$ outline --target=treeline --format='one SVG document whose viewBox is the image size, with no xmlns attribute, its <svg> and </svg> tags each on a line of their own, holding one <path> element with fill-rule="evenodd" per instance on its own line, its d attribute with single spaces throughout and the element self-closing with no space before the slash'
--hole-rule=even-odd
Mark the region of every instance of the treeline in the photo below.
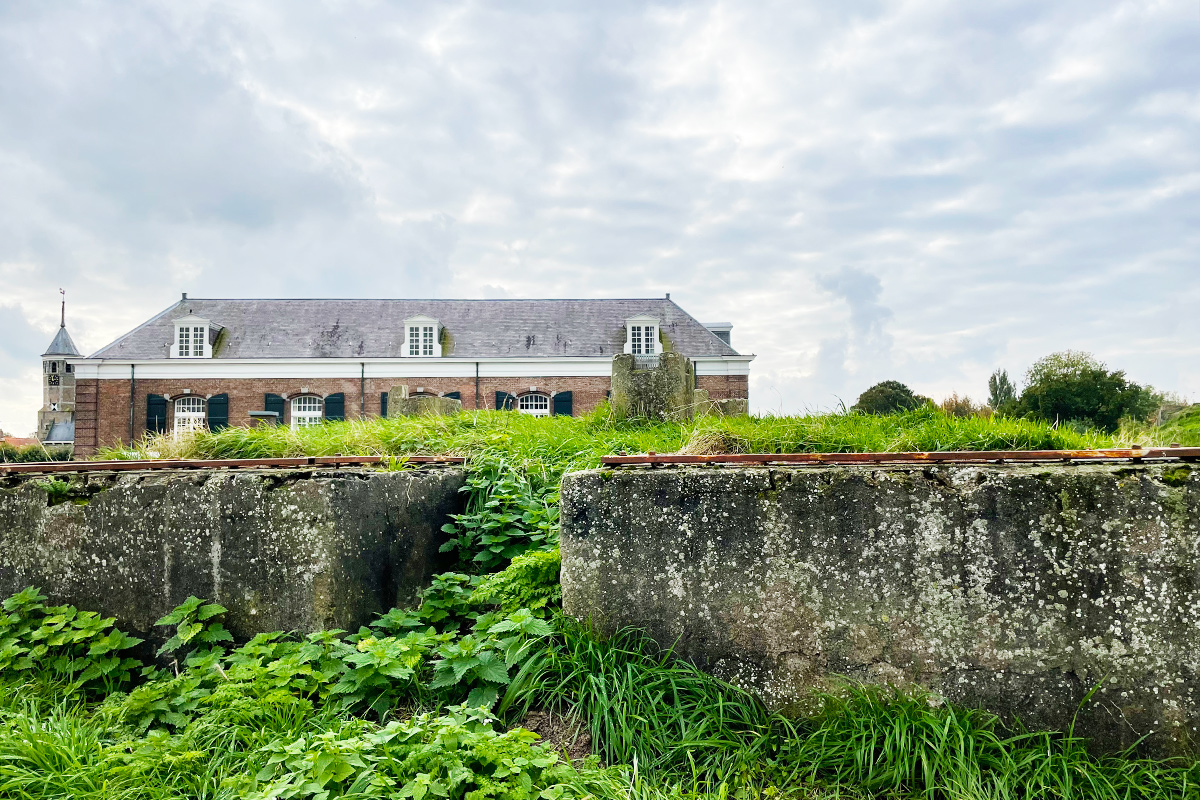
<svg viewBox="0 0 1200 800">
<path fill-rule="evenodd" d="M 1076 427 L 1089 427 L 1111 432 L 1116 431 L 1124 418 L 1144 423 L 1155 415 L 1166 399 L 1163 393 L 1129 380 L 1123 370 L 1112 370 L 1090 353 L 1067 350 L 1046 356 L 1034 362 L 1024 376 L 1024 388 L 1019 390 L 1005 369 L 998 369 L 989 378 L 987 404 L 977 404 L 969 398 L 953 394 L 940 404 L 913 392 L 905 384 L 892 380 L 884 381 L 871 387 L 860 395 L 852 410 L 867 414 L 886 414 L 912 410 L 925 405 L 939 405 L 944 411 L 955 416 L 983 416 L 998 415 L 1033 419 Z"/>
</svg>

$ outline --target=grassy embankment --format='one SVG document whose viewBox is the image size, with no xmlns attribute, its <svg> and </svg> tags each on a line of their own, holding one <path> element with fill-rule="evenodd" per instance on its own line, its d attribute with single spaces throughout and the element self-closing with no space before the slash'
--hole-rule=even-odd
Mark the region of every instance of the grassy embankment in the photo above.
<svg viewBox="0 0 1200 800">
<path fill-rule="evenodd" d="M 394 610 L 358 633 L 326 632 L 304 637 L 270 633 L 236 648 L 219 625 L 220 609 L 191 602 L 164 622 L 177 631 L 157 668 L 122 657 L 130 643 L 103 621 L 66 609 L 48 609 L 30 592 L 7 600 L 0 621 L 0 798 L 385 797 L 476 799 L 729 797 L 1148 798 L 1200 797 L 1197 764 L 1093 757 L 1070 735 L 1009 731 L 987 714 L 904 694 L 853 687 L 810 719 L 788 720 L 771 713 L 752 697 L 669 657 L 632 631 L 604 641 L 557 614 L 557 487 L 564 470 L 592 466 L 605 453 L 685 450 L 808 451 L 1085 448 L 1116 444 L 1103 435 L 1072 433 L 1025 421 L 957 419 L 922 410 L 893 418 L 845 416 L 703 421 L 693 425 L 611 425 L 599 417 L 539 420 L 506 413 L 465 414 L 453 418 L 336 423 L 299 433 L 281 429 L 232 429 L 183 441 L 147 440 L 135 449 L 141 455 L 235 457 L 304 454 L 460 454 L 472 456 L 471 498 L 453 533 L 460 571 L 437 577 L 418 609 Z M 536 743 L 523 722 L 594 756 L 573 763 Z"/>
</svg>

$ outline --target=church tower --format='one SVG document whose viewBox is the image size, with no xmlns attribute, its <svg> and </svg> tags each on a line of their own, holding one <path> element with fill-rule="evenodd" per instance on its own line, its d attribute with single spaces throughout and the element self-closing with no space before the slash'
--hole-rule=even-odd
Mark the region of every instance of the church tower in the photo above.
<svg viewBox="0 0 1200 800">
<path fill-rule="evenodd" d="M 76 381 L 73 366 L 66 359 L 81 356 L 65 327 L 65 301 L 64 297 L 59 331 L 42 357 L 43 365 L 43 405 L 38 415 L 37 437 L 45 444 L 74 444 Z"/>
</svg>

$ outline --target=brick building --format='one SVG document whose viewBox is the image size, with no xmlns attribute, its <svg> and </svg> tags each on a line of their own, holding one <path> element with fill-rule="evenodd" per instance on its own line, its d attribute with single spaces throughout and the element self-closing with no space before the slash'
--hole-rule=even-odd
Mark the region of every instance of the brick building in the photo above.
<svg viewBox="0 0 1200 800">
<path fill-rule="evenodd" d="M 87 358 L 57 356 L 74 380 L 74 440 L 77 456 L 154 432 L 246 425 L 263 419 L 297 427 L 330 420 L 387 414 L 387 393 L 396 385 L 408 385 L 410 393 L 457 397 L 465 410 L 502 408 L 537 415 L 586 413 L 605 399 L 609 391 L 613 356 L 622 352 L 650 358 L 669 349 L 694 361 L 697 388 L 706 389 L 712 399 L 747 398 L 750 355 L 741 355 L 729 345 L 730 324 L 701 324 L 668 298 L 575 300 L 477 300 L 189 299 L 186 295 L 177 303 Z"/>
</svg>

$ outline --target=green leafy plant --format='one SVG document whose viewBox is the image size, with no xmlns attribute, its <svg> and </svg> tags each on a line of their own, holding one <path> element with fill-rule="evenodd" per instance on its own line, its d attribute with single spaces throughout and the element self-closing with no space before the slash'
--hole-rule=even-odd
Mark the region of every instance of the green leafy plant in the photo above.
<svg viewBox="0 0 1200 800">
<path fill-rule="evenodd" d="M 529 478 L 518 470 L 510 469 L 502 461 L 495 464 L 485 464 L 472 471 L 462 491 L 471 492 L 465 513 L 453 516 L 454 523 L 444 525 L 442 530 L 454 536 L 442 546 L 442 551 L 457 551 L 461 561 L 474 564 L 478 569 L 487 572 L 502 566 L 515 557 L 531 549 L 549 549 L 557 546 L 558 507 L 556 490 L 540 490 Z"/>
<path fill-rule="evenodd" d="M 392 722 L 380 730 L 354 720 L 332 729 L 269 745 L 267 762 L 255 777 L 256 786 L 242 796 L 257 800 L 275 800 L 279 798 L 312 798 L 316 800 L 339 797 L 377 797 L 458 800 L 492 798 L 499 800 L 556 800 L 570 793 L 567 783 L 576 773 L 550 749 L 536 745 L 537 735 L 518 728 L 501 734 L 494 729 L 494 718 L 481 709 L 460 706 L 448 709 L 444 715 L 425 714 L 403 722 Z"/>
<path fill-rule="evenodd" d="M 189 596 L 185 601 L 155 623 L 156 626 L 176 626 L 175 634 L 166 641 L 158 650 L 159 655 L 175 653 L 195 643 L 209 646 L 200 648 L 202 652 L 221 642 L 232 642 L 233 638 L 220 621 L 213 620 L 213 618 L 226 612 L 226 608 L 217 604 L 208 603 L 194 596 Z"/>
<path fill-rule="evenodd" d="M 561 604 L 562 592 L 559 577 L 561 566 L 561 553 L 556 549 L 532 551 L 516 556 L 504 570 L 484 576 L 471 596 L 471 602 L 475 604 L 499 606 L 501 611 L 512 612 L 524 607 L 544 616 Z"/>
<path fill-rule="evenodd" d="M 48 505 L 53 506 L 58 505 L 65 502 L 69 499 L 71 486 L 69 482 L 61 479 L 52 479 L 38 484 L 46 491 Z"/>
<path fill-rule="evenodd" d="M 114 628 L 115 618 L 102 618 L 94 612 L 78 611 L 73 605 L 45 606 L 46 597 L 32 586 L 3 601 L 0 617 L 0 674 L 25 673 L 38 679 L 66 683 L 78 691 L 107 693 L 128 682 L 141 663 L 123 653 L 143 642 Z"/>
<path fill-rule="evenodd" d="M 445 573 L 434 576 L 429 587 L 422 592 L 419 606 L 416 612 L 416 617 L 422 624 L 435 626 L 441 629 L 454 629 L 474 619 L 476 614 L 471 604 L 471 597 L 480 580 L 479 576 L 474 576 L 461 573 Z M 409 625 L 408 617 L 397 616 L 381 618 L 380 622 L 389 626 L 396 625 Z"/>
<path fill-rule="evenodd" d="M 340 658 L 347 667 L 330 692 L 330 698 L 347 710 L 368 711 L 381 718 L 405 699 L 421 695 L 423 687 L 419 680 L 425 660 L 435 646 L 448 643 L 452 638 L 453 634 L 438 634 L 431 629 L 422 632 L 413 631 L 399 637 L 387 637 L 378 639 L 373 636 L 360 637 L 353 646 L 347 646 Z"/>
</svg>

